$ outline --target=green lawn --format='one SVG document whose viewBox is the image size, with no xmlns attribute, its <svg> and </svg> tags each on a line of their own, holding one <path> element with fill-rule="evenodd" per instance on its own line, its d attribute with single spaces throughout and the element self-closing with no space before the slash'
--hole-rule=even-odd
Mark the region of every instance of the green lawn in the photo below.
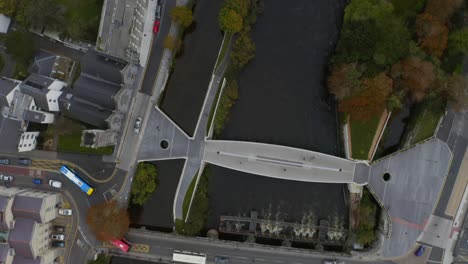
<svg viewBox="0 0 468 264">
<path fill-rule="evenodd" d="M 194 178 L 191 183 L 188 189 L 184 198 L 183 205 L 183 218 L 185 219 L 190 205 L 190 201 L 195 187 L 198 176 L 198 171 L 197 171 Z"/>
<path fill-rule="evenodd" d="M 95 149 L 91 148 L 83 147 L 80 146 L 81 138 L 81 133 L 73 133 L 71 134 L 67 134 L 61 135 L 59 136 L 58 149 L 59 152 L 68 152 L 81 153 L 94 154 L 109 155 L 113 153 L 113 148 L 112 146 Z"/>
<path fill-rule="evenodd" d="M 439 99 L 427 99 L 414 107 L 408 127 L 408 135 L 406 136 L 406 140 L 410 140 L 409 145 L 415 144 L 432 136 L 433 136 L 434 132 L 441 117 L 444 115 L 445 111 L 446 101 Z"/>
<path fill-rule="evenodd" d="M 228 50 L 229 44 L 233 35 L 232 33 L 226 33 L 225 40 L 222 44 L 220 53 L 217 59 L 215 67 L 215 71 L 217 69 L 220 62 L 222 61 Z"/>
<path fill-rule="evenodd" d="M 367 121 L 359 121 L 351 119 L 350 120 L 351 138 L 352 146 L 352 158 L 362 160 L 367 160 L 369 151 L 380 119 L 380 115 L 376 115 Z"/>
</svg>

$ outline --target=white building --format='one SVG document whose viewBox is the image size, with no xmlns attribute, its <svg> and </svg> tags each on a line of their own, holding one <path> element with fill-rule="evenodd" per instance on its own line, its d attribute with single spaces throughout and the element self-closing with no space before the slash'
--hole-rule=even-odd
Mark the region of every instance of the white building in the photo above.
<svg viewBox="0 0 468 264">
<path fill-rule="evenodd" d="M 20 140 L 18 144 L 18 152 L 22 152 L 34 150 L 37 144 L 37 140 L 36 140 L 39 134 L 39 132 L 23 132 L 21 135 Z"/>
</svg>

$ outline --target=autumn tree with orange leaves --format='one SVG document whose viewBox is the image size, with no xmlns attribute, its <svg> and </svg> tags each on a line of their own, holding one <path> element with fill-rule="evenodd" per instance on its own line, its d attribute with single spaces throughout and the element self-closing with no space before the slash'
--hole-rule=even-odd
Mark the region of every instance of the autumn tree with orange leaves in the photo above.
<svg viewBox="0 0 468 264">
<path fill-rule="evenodd" d="M 436 68 L 431 62 L 414 57 L 412 57 L 403 60 L 397 63 L 393 66 L 391 70 L 391 74 L 396 83 L 397 86 L 408 91 L 413 101 L 417 102 L 422 100 L 425 96 L 429 89 L 434 83 L 436 80 Z"/>
<path fill-rule="evenodd" d="M 364 79 L 362 84 L 364 90 L 359 94 L 342 100 L 339 106 L 339 111 L 349 113 L 352 119 L 364 121 L 368 120 L 374 116 L 381 113 L 386 107 L 386 101 L 392 90 L 393 81 L 384 71 L 374 77 Z"/>
<path fill-rule="evenodd" d="M 114 239 L 120 239 L 124 234 L 128 232 L 129 227 L 130 223 L 129 216 L 125 208 L 120 207 L 115 200 L 110 202 L 106 202 L 92 206 L 88 211 L 86 220 L 91 230 L 98 240 L 103 241 L 108 241 Z"/>
<path fill-rule="evenodd" d="M 327 79 L 327 85 L 330 93 L 336 96 L 337 99 L 343 99 L 350 96 L 356 92 L 360 88 L 361 84 L 360 78 L 362 74 L 357 68 L 357 63 L 351 63 L 347 64 L 340 64 L 333 67 L 330 74 Z"/>
</svg>

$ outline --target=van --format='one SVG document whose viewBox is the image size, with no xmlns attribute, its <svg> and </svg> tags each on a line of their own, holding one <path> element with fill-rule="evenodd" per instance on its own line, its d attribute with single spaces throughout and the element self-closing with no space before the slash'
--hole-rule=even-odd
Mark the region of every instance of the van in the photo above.
<svg viewBox="0 0 468 264">
<path fill-rule="evenodd" d="M 0 165 L 9 165 L 10 164 L 10 160 L 6 158 L 0 158 Z"/>
<path fill-rule="evenodd" d="M 0 180 L 7 181 L 11 181 L 13 180 L 13 176 L 11 176 L 0 174 Z"/>
<path fill-rule="evenodd" d="M 56 188 L 61 188 L 62 186 L 62 182 L 53 180 L 49 180 L 49 185 Z"/>
<path fill-rule="evenodd" d="M 27 158 L 19 158 L 18 161 L 18 165 L 26 166 L 30 166 L 32 162 L 31 159 Z"/>
</svg>

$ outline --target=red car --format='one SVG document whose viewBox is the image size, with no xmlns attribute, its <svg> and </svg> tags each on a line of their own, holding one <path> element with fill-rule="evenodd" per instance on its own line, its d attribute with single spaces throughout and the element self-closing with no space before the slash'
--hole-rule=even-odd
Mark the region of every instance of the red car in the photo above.
<svg viewBox="0 0 468 264">
<path fill-rule="evenodd" d="M 153 29 L 153 33 L 157 34 L 159 32 L 160 26 L 160 22 L 159 20 L 155 20 L 154 22 Z"/>
</svg>

